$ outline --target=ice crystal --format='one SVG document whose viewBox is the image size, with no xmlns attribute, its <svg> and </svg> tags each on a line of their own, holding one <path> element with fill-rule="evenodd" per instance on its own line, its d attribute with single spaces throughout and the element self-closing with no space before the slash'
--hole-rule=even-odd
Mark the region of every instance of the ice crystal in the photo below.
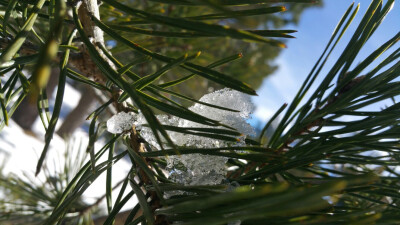
<svg viewBox="0 0 400 225">
<path fill-rule="evenodd" d="M 161 149 L 161 148 L 151 129 L 147 126 L 143 126 L 143 125 L 148 123 L 147 122 L 144 116 L 140 111 L 134 124 L 136 127 L 136 129 L 140 131 L 140 133 L 141 137 L 145 139 L 149 144 L 157 149 Z M 165 115 L 157 115 L 157 119 L 159 120 L 161 124 L 165 125 L 178 126 L 178 122 L 179 118 L 175 117 L 169 117 Z M 168 132 L 169 135 L 172 140 L 172 141 L 176 142 L 177 140 L 175 139 L 176 137 L 173 132 Z"/>
<path fill-rule="evenodd" d="M 134 113 L 130 112 L 129 113 L 123 112 L 121 112 L 111 117 L 107 122 L 107 131 L 114 134 L 118 134 L 130 129 L 131 129 L 136 119 L 136 115 Z"/>
<path fill-rule="evenodd" d="M 235 128 L 244 135 L 237 137 L 238 142 L 234 143 L 193 135 L 188 135 L 177 133 L 170 135 L 175 139 L 177 144 L 181 146 L 191 146 L 199 148 L 207 148 L 233 146 L 239 146 L 244 145 L 244 140 L 247 135 L 254 134 L 254 130 L 246 121 L 254 109 L 254 107 L 249 96 L 240 92 L 227 89 L 223 89 L 203 96 L 199 101 L 239 111 L 235 112 L 223 110 L 197 103 L 188 109 L 192 111 L 208 118 L 216 120 Z M 223 157 L 197 154 L 189 154 L 191 155 L 174 156 L 170 156 L 167 160 L 170 171 L 170 177 L 173 181 L 187 185 L 207 185 L 220 184 L 225 178 L 227 173 L 226 166 L 227 158 Z M 179 127 L 209 127 L 209 126 L 182 119 L 177 121 Z M 177 165 L 183 165 L 184 171 Z"/>
<path fill-rule="evenodd" d="M 169 178 L 174 181 L 178 183 L 189 185 L 209 185 L 218 184 L 225 179 L 227 172 L 225 166 L 227 158 L 223 157 L 219 157 L 207 155 L 195 154 L 185 154 L 187 155 L 175 156 L 171 156 L 167 158 L 168 165 L 167 167 L 170 171 Z"/>
<path fill-rule="evenodd" d="M 234 142 L 223 141 L 210 138 L 173 132 L 167 132 L 176 145 L 185 147 L 208 148 L 244 145 L 245 136 L 254 134 L 254 130 L 246 121 L 254 109 L 254 105 L 251 102 L 250 96 L 234 90 L 227 89 L 223 89 L 218 91 L 204 95 L 200 101 L 238 111 L 238 112 L 223 110 L 197 103 L 188 109 L 207 118 L 219 121 L 238 130 L 244 135 L 236 137 L 238 141 Z M 169 173 L 169 179 L 175 182 L 186 185 L 209 185 L 220 184 L 225 180 L 227 172 L 226 163 L 228 159 L 225 157 L 196 154 L 184 154 L 177 156 L 169 156 L 167 159 L 167 169 Z M 147 126 L 141 126 L 147 123 L 144 115 L 140 113 L 134 123 L 137 129 L 140 129 L 140 135 L 152 146 L 157 149 L 161 149 L 151 129 Z M 210 126 L 205 125 L 186 120 L 172 116 L 158 115 L 157 118 L 162 124 L 167 125 L 181 127 L 199 127 L 210 128 Z M 173 193 L 167 193 L 167 197 L 175 194 Z"/>
<path fill-rule="evenodd" d="M 221 90 L 210 93 L 203 96 L 199 101 L 235 110 L 240 112 L 235 112 L 224 110 L 219 109 L 207 106 L 197 103 L 188 109 L 208 118 L 216 120 L 235 128 L 240 132 L 248 135 L 254 134 L 254 130 L 246 121 L 254 110 L 254 105 L 252 104 L 250 96 L 237 91 L 225 88 Z M 186 121 L 186 124 L 183 126 L 195 126 L 194 122 Z"/>
</svg>

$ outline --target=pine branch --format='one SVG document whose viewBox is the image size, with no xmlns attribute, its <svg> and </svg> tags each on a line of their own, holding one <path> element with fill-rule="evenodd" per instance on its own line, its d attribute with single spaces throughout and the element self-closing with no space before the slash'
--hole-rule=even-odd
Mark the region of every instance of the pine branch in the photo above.
<svg viewBox="0 0 400 225">
<path fill-rule="evenodd" d="M 79 34 L 79 39 L 73 39 L 74 31 L 69 36 L 69 44 L 60 47 L 65 49 L 65 55 L 55 55 L 55 61 L 60 62 L 63 75 L 94 87 L 108 100 L 88 116 L 90 122 L 88 148 L 90 158 L 57 196 L 53 211 L 45 223 L 49 224 L 64 223 L 72 211 L 72 207 L 92 182 L 103 173 L 107 172 L 106 193 L 94 205 L 77 207 L 82 215 L 71 218 L 84 220 L 103 198 L 107 198 L 108 217 L 103 222 L 108 225 L 113 223 L 123 206 L 135 195 L 139 202 L 128 215 L 125 224 L 230 224 L 234 223 L 253 224 L 330 224 L 358 222 L 368 224 L 378 223 L 385 224 L 398 223 L 399 207 L 398 182 L 399 150 L 398 141 L 400 104 L 395 99 L 400 93 L 399 79 L 399 48 L 368 72 L 367 67 L 397 43 L 400 33 L 394 36 L 353 68 L 352 64 L 360 51 L 390 10 L 394 1 L 373 0 L 345 49 L 308 100 L 302 101 L 317 79 L 330 55 L 354 18 L 359 8 L 351 5 L 339 23 L 320 58 L 291 103 L 282 107 L 261 132 L 266 132 L 273 120 L 284 114 L 267 144 L 255 142 L 245 136 L 251 133 L 245 120 L 252 108 L 248 103 L 250 97 L 242 93 L 255 94 L 254 90 L 244 83 L 214 68 L 237 59 L 241 55 L 227 56 L 205 67 L 198 52 L 182 52 L 172 48 L 159 49 L 159 42 L 179 46 L 181 39 L 192 35 L 184 46 L 194 46 L 191 41 L 218 39 L 223 43 L 227 38 L 267 43 L 282 46 L 281 42 L 267 37 L 287 37 L 293 31 L 243 30 L 221 25 L 231 25 L 231 18 L 245 18 L 283 10 L 283 7 L 266 7 L 265 1 L 199 1 L 175 0 L 162 5 L 156 1 L 142 2 L 124 2 L 105 0 L 105 17 L 100 18 L 99 7 L 96 0 L 69 1 L 74 20 L 61 20 L 66 24 L 74 24 Z M 28 19 L 28 1 L 10 2 L 0 1 L 1 5 L 7 6 L 7 16 L 14 10 L 21 14 L 14 22 L 3 27 L 13 30 L 19 41 L 27 39 L 21 47 L 8 50 L 6 56 L 18 52 L 23 56 L 15 58 L 15 65 L 4 65 L 4 73 L 33 61 L 39 51 L 28 36 L 17 33 L 14 24 L 25 21 L 24 31 L 32 31 L 37 39 L 41 39 Z M 208 94 L 197 100 L 171 89 L 197 75 L 230 88 Z M 23 87 L 17 88 L 17 81 L 30 84 L 21 71 L 16 70 L 1 88 L 0 101 L 4 119 L 12 113 L 18 102 L 8 111 L 10 100 L 22 91 Z M 111 198 L 112 167 L 125 156 L 130 156 L 132 169 L 122 183 L 121 190 L 114 204 Z M 114 105 L 118 113 L 107 121 L 107 130 L 115 135 L 99 150 L 95 151 L 95 144 L 102 133 L 102 114 L 110 105 Z M 41 7 L 48 8 L 48 13 L 34 11 L 31 18 L 48 20 L 52 28 L 57 20 L 54 8 L 56 1 L 39 1 Z M 118 43 L 112 54 L 105 46 L 103 31 Z M 382 110 L 366 110 L 365 107 L 390 99 L 394 101 Z M 122 138 L 127 150 L 114 153 L 115 144 Z M 194 103 L 193 107 L 185 108 L 175 97 Z M 55 109 L 60 110 L 63 97 L 61 91 L 56 100 Z M 78 49 L 79 53 L 68 54 L 78 40 L 82 42 Z M 167 73 L 189 73 L 169 80 Z M 84 75 L 66 68 L 67 60 Z M 7 49 L 9 39 L 2 39 L 0 45 Z M 136 74 L 138 64 L 145 68 L 140 75 Z M 108 152 L 108 158 L 100 163 L 100 157 Z M 158 85 L 161 78 L 168 80 L 164 85 Z M 49 198 L 45 193 L 39 192 L 41 199 Z M 123 48 L 123 56 L 114 55 Z M 352 116 L 353 121 L 346 121 L 346 116 Z M 48 146 L 50 135 L 45 135 Z M 20 187 L 30 187 L 28 182 Z M 60 87 L 66 83 L 61 79 Z M 26 97 L 24 92 L 19 99 Z"/>
</svg>

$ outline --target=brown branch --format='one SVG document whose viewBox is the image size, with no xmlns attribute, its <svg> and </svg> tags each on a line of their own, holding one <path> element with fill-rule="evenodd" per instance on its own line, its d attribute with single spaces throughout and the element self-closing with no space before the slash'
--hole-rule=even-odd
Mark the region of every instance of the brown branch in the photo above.
<svg viewBox="0 0 400 225">
<path fill-rule="evenodd" d="M 79 71 L 87 77 L 92 79 L 97 82 L 104 84 L 106 80 L 102 74 L 100 70 L 92 60 L 89 54 L 86 50 L 84 50 L 78 53 L 71 53 L 68 61 L 69 65 L 73 67 Z M 27 56 L 31 55 L 38 54 L 40 49 L 35 45 L 29 41 L 25 41 L 25 43 L 21 47 L 18 53 L 22 56 Z M 3 49 L 7 47 L 13 40 L 6 38 L 0 38 L 0 48 Z M 59 52 L 55 60 L 56 63 L 59 63 L 63 56 L 63 52 Z"/>
<path fill-rule="evenodd" d="M 151 167 L 147 159 L 141 156 L 140 155 L 141 152 L 145 152 L 146 151 L 145 146 L 142 139 L 139 136 L 136 131 L 134 125 L 130 132 L 130 145 L 133 150 L 138 153 L 138 154 L 143 160 L 150 169 L 151 169 Z M 151 198 L 150 205 L 153 211 L 154 213 L 154 211 L 162 206 L 161 202 L 156 192 L 154 191 L 147 191 Z M 144 171 L 139 168 L 137 169 L 138 175 L 138 179 L 146 185 L 152 185 L 152 183 L 148 176 Z M 157 225 L 161 225 L 170 224 L 166 221 L 166 217 L 161 215 L 156 215 L 155 218 L 155 224 Z"/>
<path fill-rule="evenodd" d="M 84 29 L 86 33 L 91 39 L 92 43 L 96 48 L 103 59 L 114 69 L 116 69 L 114 65 L 102 51 L 98 46 L 104 46 L 104 42 L 103 31 L 95 25 L 91 18 L 94 17 L 100 19 L 99 11 L 99 7 L 96 0 L 83 0 L 78 12 L 79 19 L 81 20 Z M 133 127 L 130 132 L 130 144 L 133 150 L 139 153 L 145 151 L 144 145 L 140 139 L 136 131 L 135 127 Z M 150 204 L 153 211 L 161 207 L 160 200 L 157 195 L 155 191 L 148 191 L 148 195 L 149 193 L 151 198 Z M 125 111 L 126 109 L 123 103 L 118 103 L 117 100 L 121 93 L 120 89 L 114 89 L 113 94 L 114 104 L 118 111 Z M 140 181 L 147 185 L 151 185 L 151 181 L 145 172 L 142 170 L 137 169 Z M 158 225 L 164 224 L 168 224 L 163 216 L 155 216 L 155 220 Z M 97 66 L 94 64 L 92 69 L 97 75 L 98 71 Z M 83 47 L 82 51 L 89 56 L 87 50 Z M 143 158 L 144 162 L 150 167 L 145 158 Z M 91 59 L 88 56 L 87 59 Z"/>
<path fill-rule="evenodd" d="M 31 42 L 25 41 L 25 42 L 21 47 L 19 52 L 23 55 L 30 55 L 35 54 L 39 52 L 39 48 Z M 14 41 L 10 38 L 0 38 L 0 48 L 3 49 L 4 49 Z"/>
</svg>

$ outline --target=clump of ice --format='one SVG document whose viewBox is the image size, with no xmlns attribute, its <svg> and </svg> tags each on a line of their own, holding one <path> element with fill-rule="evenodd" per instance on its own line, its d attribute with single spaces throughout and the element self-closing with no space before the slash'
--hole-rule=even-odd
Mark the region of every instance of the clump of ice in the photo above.
<svg viewBox="0 0 400 225">
<path fill-rule="evenodd" d="M 137 114 L 137 119 L 134 123 L 136 129 L 140 131 L 140 136 L 147 141 L 150 145 L 159 150 L 161 149 L 161 148 L 151 129 L 148 127 L 143 125 L 147 124 L 147 122 L 144 116 L 140 111 L 138 115 Z M 166 125 L 174 126 L 178 126 L 179 121 L 180 119 L 176 117 L 169 117 L 166 115 L 156 115 L 157 118 L 161 124 Z M 176 137 L 178 137 L 174 135 L 174 132 L 167 132 L 174 143 L 177 142 Z"/>
<path fill-rule="evenodd" d="M 235 128 L 240 132 L 249 135 L 254 134 L 254 130 L 246 121 L 255 108 L 253 104 L 249 95 L 233 90 L 227 88 L 220 90 L 204 95 L 199 101 L 235 110 L 240 112 L 235 112 L 224 110 L 219 109 L 196 103 L 188 109 L 208 118 L 219 121 L 225 124 Z M 185 121 L 183 126 L 195 126 L 195 123 L 190 121 Z M 200 124 L 196 126 L 200 126 Z"/>
<path fill-rule="evenodd" d="M 253 128 L 246 122 L 254 108 L 249 95 L 226 88 L 215 92 L 204 95 L 199 101 L 239 111 L 237 112 L 223 110 L 197 103 L 188 109 L 207 118 L 219 121 L 224 124 L 233 127 L 243 134 L 235 138 L 239 141 L 235 142 L 222 141 L 210 138 L 173 132 L 167 132 L 176 145 L 185 147 L 208 148 L 214 148 L 230 146 L 241 146 L 245 144 L 244 141 L 246 135 L 251 135 L 255 133 Z M 177 156 L 169 156 L 167 159 L 167 168 L 169 172 L 169 179 L 177 183 L 188 185 L 208 185 L 221 184 L 226 177 L 227 172 L 226 163 L 228 159 L 225 157 L 196 154 L 184 154 Z M 161 115 L 157 117 L 162 124 L 181 127 L 194 127 L 211 128 L 209 126 L 171 116 Z M 155 148 L 161 149 L 149 127 L 143 127 L 140 133 L 143 138 Z M 138 120 L 135 124 L 137 126 L 146 123 L 144 116 L 139 113 Z M 169 196 L 174 195 L 169 192 Z"/>
<path fill-rule="evenodd" d="M 179 156 L 171 156 L 167 158 L 169 172 L 169 178 L 175 182 L 187 185 L 209 185 L 220 184 L 226 177 L 227 170 L 226 170 L 225 166 L 227 159 L 226 157 L 222 157 L 206 155 L 198 154 L 186 154 Z"/>
<path fill-rule="evenodd" d="M 134 113 L 130 112 L 126 113 L 127 112 L 121 112 L 111 117 L 107 122 L 107 131 L 114 134 L 119 134 L 127 130 L 133 129 L 132 128 L 132 126 L 135 122 L 136 121 L 137 117 Z"/>
<path fill-rule="evenodd" d="M 207 148 L 214 148 L 232 146 L 242 146 L 247 135 L 251 135 L 255 133 L 253 128 L 246 122 L 254 108 L 249 95 L 240 92 L 225 88 L 205 95 L 199 100 L 203 102 L 227 108 L 238 111 L 229 111 L 216 108 L 197 103 L 188 109 L 207 118 L 215 120 L 232 127 L 238 130 L 242 135 L 235 137 L 237 141 L 233 142 L 226 141 L 169 131 L 168 132 L 169 136 L 176 145 L 184 147 Z M 227 172 L 226 163 L 229 158 L 218 156 L 214 156 L 199 154 L 184 154 L 177 156 L 170 156 L 166 158 L 167 162 L 167 169 L 169 173 L 169 179 L 177 183 L 185 185 L 208 185 L 221 184 L 226 178 Z M 161 149 L 151 129 L 146 125 L 147 121 L 142 113 L 135 115 L 131 113 L 119 113 L 111 118 L 107 123 L 108 130 L 112 133 L 119 133 L 131 128 L 134 124 L 137 130 L 140 130 L 140 135 L 155 149 Z M 158 115 L 157 118 L 161 124 L 179 127 L 211 128 L 212 127 L 172 116 Z M 182 194 L 182 192 L 170 192 L 165 195 L 172 196 L 176 194 Z"/>
</svg>

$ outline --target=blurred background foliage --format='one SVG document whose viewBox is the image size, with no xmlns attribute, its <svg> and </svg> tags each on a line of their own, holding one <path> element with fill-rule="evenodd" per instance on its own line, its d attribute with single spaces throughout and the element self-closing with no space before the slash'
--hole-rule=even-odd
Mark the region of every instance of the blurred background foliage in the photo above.
<svg viewBox="0 0 400 225">
<path fill-rule="evenodd" d="M 100 5 L 101 17 L 103 21 L 129 40 L 133 40 L 149 50 L 171 57 L 180 57 L 183 51 L 191 55 L 200 51 L 201 55 L 192 62 L 205 66 L 229 55 L 241 54 L 240 60 L 220 66 L 216 70 L 250 85 L 253 89 L 257 89 L 265 78 L 276 70 L 277 66 L 274 61 L 283 49 L 267 44 L 261 44 L 225 37 L 208 37 L 204 35 L 187 33 L 182 37 L 180 29 L 156 23 L 149 24 L 124 13 L 107 4 Z M 298 23 L 301 15 L 304 10 L 311 7 L 320 7 L 324 4 L 322 0 L 312 4 L 306 3 L 290 3 L 268 4 L 268 6 L 284 6 L 287 10 L 282 12 L 223 19 L 217 16 L 213 19 L 199 20 L 203 22 L 216 23 L 239 29 L 250 30 L 268 30 L 281 29 L 286 25 Z M 203 15 L 217 15 L 221 13 L 221 8 L 204 5 L 166 4 L 162 2 L 149 0 L 120 1 L 131 7 L 159 15 L 187 18 Z M 91 90 L 71 79 L 66 80 L 83 94 L 76 108 L 71 110 L 66 119 L 71 122 L 62 124 L 57 132 L 61 136 L 67 136 L 71 134 L 85 122 L 85 117 L 98 100 Z M 170 86 L 170 90 L 193 98 L 198 99 L 206 93 L 222 88 L 222 85 L 199 76 L 194 76 L 180 85 Z M 106 44 L 115 58 L 125 65 L 143 57 L 141 53 L 134 51 L 105 34 Z M 28 100 L 24 99 L 12 117 L 20 126 L 29 131 L 38 116 L 36 106 L 29 104 Z M 29 48 L 20 52 L 30 54 L 43 45 L 49 26 L 47 14 L 39 14 L 40 23 L 35 24 Z M 132 67 L 131 71 L 141 76 L 153 73 L 161 68 L 162 62 L 155 60 L 144 60 L 140 64 Z M 16 20 L 6 20 L 11 31 L 16 30 L 11 28 L 21 26 L 23 21 L 18 14 L 20 10 L 32 7 L 27 1 L 16 1 L 15 10 L 10 16 Z M 157 82 L 161 83 L 181 78 L 189 74 L 184 69 L 176 68 L 168 72 Z M 47 88 L 47 96 L 52 96 L 57 84 L 57 71 L 50 78 Z M 189 106 L 193 103 L 174 96 L 168 93 L 161 93 L 165 96 L 185 106 Z M 230 10 L 251 10 L 260 6 L 254 5 L 230 6 Z M 295 34 L 293 29 L 280 40 L 285 42 L 285 38 L 293 38 Z M 28 64 L 23 69 L 32 71 L 32 66 Z M 73 27 L 70 15 L 69 16 L 69 26 Z M 8 3 L 4 1 L 3 11 Z M 64 29 L 64 36 L 67 35 L 67 29 Z"/>
<path fill-rule="evenodd" d="M 256 90 L 265 78 L 278 68 L 274 62 L 282 49 L 268 44 L 258 44 L 230 38 L 218 37 L 201 37 L 194 35 L 187 37 L 177 38 L 176 36 L 168 37 L 156 35 L 145 35 L 131 28 L 142 29 L 144 25 L 148 30 L 149 24 L 141 24 L 141 22 L 115 10 L 110 6 L 101 7 L 103 21 L 112 21 L 112 24 L 119 24 L 121 27 L 111 26 L 115 29 L 120 29 L 122 35 L 139 43 L 144 47 L 156 52 L 172 57 L 179 57 L 183 51 L 193 54 L 201 50 L 201 54 L 194 62 L 204 66 L 228 55 L 242 54 L 242 58 L 232 63 L 226 64 L 216 69 L 224 73 L 248 84 Z M 248 30 L 265 30 L 280 29 L 289 24 L 297 24 L 303 11 L 310 7 L 321 7 L 323 0 L 313 4 L 290 3 L 278 4 L 286 6 L 286 11 L 277 13 L 225 19 L 206 20 L 201 22 L 215 22 L 234 28 Z M 210 7 L 206 5 L 183 5 L 161 4 L 157 1 L 145 0 L 138 1 L 122 1 L 134 8 L 166 16 L 188 18 L 200 15 L 216 14 L 221 13 L 220 9 Z M 171 87 L 171 89 L 185 95 L 198 99 L 206 93 L 215 90 L 222 88 L 222 86 L 206 79 L 197 76 L 182 84 Z M 142 56 L 106 36 L 113 55 L 125 64 Z M 140 75 L 151 74 L 161 66 L 153 61 L 132 68 L 134 72 Z M 160 82 L 178 79 L 184 76 L 186 71 L 179 69 L 168 72 Z M 151 24 L 152 30 L 163 32 L 178 32 L 181 30 L 160 24 Z M 258 5 L 240 6 L 240 10 L 255 9 Z M 239 7 L 230 7 L 232 11 Z M 187 105 L 191 102 L 180 102 Z M 130 28 L 130 32 L 125 31 Z"/>
</svg>

